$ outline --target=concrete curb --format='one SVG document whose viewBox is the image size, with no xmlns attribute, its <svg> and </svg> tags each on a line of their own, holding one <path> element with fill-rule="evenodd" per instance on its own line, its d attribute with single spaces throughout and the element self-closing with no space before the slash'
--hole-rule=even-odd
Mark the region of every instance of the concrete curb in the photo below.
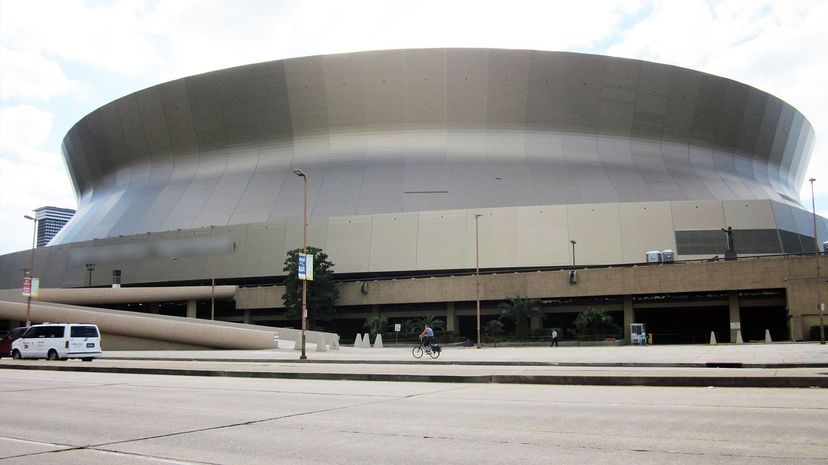
<svg viewBox="0 0 828 465">
<path fill-rule="evenodd" d="M 97 359 L 115 361 L 165 361 L 188 362 L 266 363 L 289 363 L 348 364 L 381 365 L 417 365 L 426 363 L 447 366 L 485 366 L 568 367 L 630 368 L 761 368 L 772 369 L 795 368 L 828 368 L 828 363 L 757 363 L 723 362 L 623 362 L 612 363 L 602 362 L 598 363 L 584 362 L 478 361 L 409 360 L 353 360 L 331 359 L 314 359 L 300 360 L 296 358 L 290 359 L 268 358 L 230 358 L 222 359 L 199 357 L 108 357 L 104 356 Z"/>
<path fill-rule="evenodd" d="M 132 367 L 61 366 L 53 365 L 4 365 L 0 369 L 64 371 L 98 373 L 143 374 L 158 375 L 286 379 L 418 382 L 529 384 L 542 385 L 579 385 L 689 387 L 742 387 L 765 388 L 828 388 L 828 377 L 804 376 L 779 377 L 775 376 L 739 376 L 731 377 L 697 376 L 619 375 L 473 375 L 432 375 L 410 374 L 354 373 L 316 373 L 248 371 L 197 369 L 179 369 Z"/>
</svg>

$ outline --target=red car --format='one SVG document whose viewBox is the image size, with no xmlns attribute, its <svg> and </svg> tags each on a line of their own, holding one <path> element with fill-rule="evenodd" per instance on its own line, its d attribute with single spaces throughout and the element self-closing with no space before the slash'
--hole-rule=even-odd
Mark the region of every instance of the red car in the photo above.
<svg viewBox="0 0 828 465">
<path fill-rule="evenodd" d="M 11 330 L 0 338 L 0 358 L 11 355 L 11 346 L 12 342 L 19 338 L 24 334 L 28 327 L 19 327 Z"/>
</svg>

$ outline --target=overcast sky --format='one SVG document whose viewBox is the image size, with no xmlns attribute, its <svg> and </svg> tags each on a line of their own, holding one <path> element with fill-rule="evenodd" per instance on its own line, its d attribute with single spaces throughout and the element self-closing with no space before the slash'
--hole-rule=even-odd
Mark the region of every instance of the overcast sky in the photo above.
<svg viewBox="0 0 828 465">
<path fill-rule="evenodd" d="M 22 216 L 45 205 L 76 208 L 75 195 L 60 152 L 60 142 L 70 127 L 88 113 L 113 100 L 149 86 L 190 75 L 243 64 L 301 56 L 365 50 L 431 47 L 476 47 L 585 52 L 654 61 L 703 71 L 743 82 L 780 97 L 800 110 L 816 129 L 817 140 L 801 195 L 808 210 L 811 204 L 808 178 L 816 177 L 817 212 L 828 217 L 828 140 L 823 136 L 828 125 L 828 53 L 828 3 L 824 1 L 694 0 L 650 1 L 534 1 L 436 0 L 396 1 L 134 0 L 1 0 L 0 5 L 0 254 L 26 249 L 31 245 L 32 224 Z"/>
</svg>

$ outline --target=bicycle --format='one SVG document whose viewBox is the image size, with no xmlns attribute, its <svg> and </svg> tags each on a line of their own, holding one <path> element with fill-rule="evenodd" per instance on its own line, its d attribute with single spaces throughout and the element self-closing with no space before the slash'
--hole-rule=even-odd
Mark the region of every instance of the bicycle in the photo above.
<svg viewBox="0 0 828 465">
<path fill-rule="evenodd" d="M 441 353 L 441 346 L 436 344 L 432 344 L 429 348 L 424 347 L 422 337 L 420 340 L 420 344 L 416 346 L 412 349 L 412 354 L 415 358 L 420 359 L 425 353 L 430 354 L 431 358 L 435 359 L 439 357 Z"/>
</svg>

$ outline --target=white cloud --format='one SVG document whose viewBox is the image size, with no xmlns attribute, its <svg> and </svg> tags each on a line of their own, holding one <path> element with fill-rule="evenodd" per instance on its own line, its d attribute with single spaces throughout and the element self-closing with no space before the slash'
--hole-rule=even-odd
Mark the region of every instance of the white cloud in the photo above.
<svg viewBox="0 0 828 465">
<path fill-rule="evenodd" d="M 43 152 L 30 152 L 26 160 L 16 162 L 0 157 L 0 211 L 0 241 L 3 253 L 30 248 L 32 228 L 31 222 L 24 219 L 23 215 L 30 214 L 34 208 L 49 205 L 74 208 L 75 202 L 70 182 L 58 154 Z"/>
<path fill-rule="evenodd" d="M 27 0 L 23 1 L 3 1 L 0 5 L 0 39 L 6 48 L 39 53 L 75 63 L 80 63 L 111 71 L 130 74 L 140 72 L 158 58 L 157 51 L 152 42 L 152 25 L 148 21 L 143 2 L 119 1 L 92 7 L 82 0 L 47 1 L 43 0 Z"/>
<path fill-rule="evenodd" d="M 42 146 L 47 141 L 52 129 L 52 125 L 54 118 L 53 114 L 30 105 L 19 105 L 0 109 L 0 152 L 10 155 L 17 153 L 23 153 Z"/>
<path fill-rule="evenodd" d="M 19 99 L 31 99 L 41 101 L 47 100 L 52 96 L 75 90 L 80 87 L 79 83 L 68 78 L 57 63 L 38 54 L 13 50 L 3 47 L 0 51 L 0 100 Z"/>
</svg>

